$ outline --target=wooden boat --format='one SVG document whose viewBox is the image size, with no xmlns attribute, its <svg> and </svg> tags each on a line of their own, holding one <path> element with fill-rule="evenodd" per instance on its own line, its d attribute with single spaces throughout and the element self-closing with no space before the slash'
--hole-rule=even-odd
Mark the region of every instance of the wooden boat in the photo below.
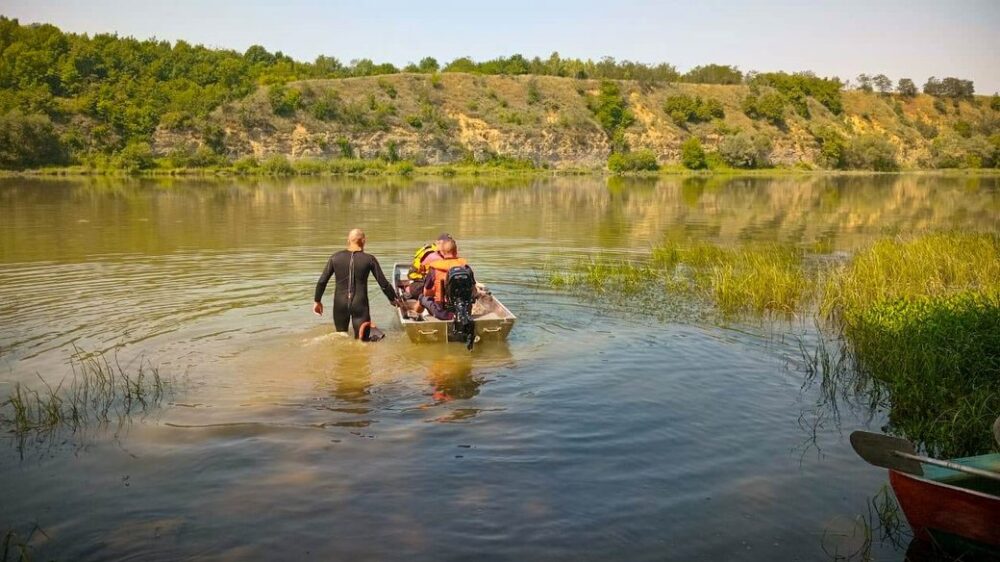
<svg viewBox="0 0 1000 562">
<path fill-rule="evenodd" d="M 516 320 L 516 316 L 491 294 L 488 298 L 480 298 L 473 310 L 473 317 L 476 333 L 480 341 L 503 340 L 507 338 Z M 421 316 L 421 321 L 406 317 L 402 310 L 397 309 L 397 318 L 412 342 L 419 343 L 442 343 L 461 340 L 455 334 L 453 322 L 449 320 L 439 320 L 425 312 Z M 396 262 L 393 269 L 393 282 L 398 294 L 402 292 L 409 282 L 408 276 L 409 264 Z"/>
<path fill-rule="evenodd" d="M 923 477 L 895 470 L 889 469 L 890 482 L 901 507 L 917 539 L 942 545 L 952 551 L 956 545 L 984 554 L 1000 555 L 1000 482 L 929 464 L 922 464 Z M 951 459 L 952 463 L 1000 473 L 1000 454 L 989 454 L 974 457 Z"/>
</svg>

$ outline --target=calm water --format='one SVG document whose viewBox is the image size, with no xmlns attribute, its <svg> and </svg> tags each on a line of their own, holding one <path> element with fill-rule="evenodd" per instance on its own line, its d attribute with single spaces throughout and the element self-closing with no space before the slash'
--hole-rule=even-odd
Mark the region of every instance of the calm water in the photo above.
<svg viewBox="0 0 1000 562">
<path fill-rule="evenodd" d="M 815 560 L 854 550 L 861 542 L 854 522 L 886 481 L 886 473 L 855 458 L 845 436 L 857 427 L 878 427 L 880 418 L 842 408 L 840 427 L 815 406 L 818 390 L 803 387 L 798 336 L 811 339 L 811 319 L 756 325 L 661 321 L 545 287 L 542 271 L 596 253 L 639 254 L 664 236 L 698 238 L 726 244 L 749 240 L 781 240 L 832 253 L 847 252 L 879 235 L 942 229 L 998 230 L 1000 193 L 997 179 L 917 177 L 624 181 L 578 178 L 498 184 L 478 181 L 256 181 L 0 180 L 0 397 L 19 382 L 36 387 L 68 376 L 73 349 L 117 352 L 124 363 L 144 356 L 175 384 L 164 406 L 124 427 L 19 440 L 0 438 L 0 530 L 41 528 L 32 543 L 39 558 L 69 560 L 138 559 L 456 559 Z M 373 297 L 375 319 L 390 335 L 374 346 L 334 338 L 330 320 L 310 314 L 312 289 L 325 260 L 354 225 L 367 229 L 370 249 L 387 267 L 442 230 L 452 232 L 484 281 L 520 318 L 508 342 L 466 352 L 462 346 L 416 346 L 404 339 L 387 305 Z M 879 560 L 902 560 L 903 552 L 881 542 L 874 547 Z"/>
</svg>

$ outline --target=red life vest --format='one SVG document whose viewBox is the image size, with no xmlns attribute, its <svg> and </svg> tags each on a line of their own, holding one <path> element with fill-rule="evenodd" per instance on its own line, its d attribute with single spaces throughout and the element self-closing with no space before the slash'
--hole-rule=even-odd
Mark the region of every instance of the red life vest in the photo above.
<svg viewBox="0 0 1000 562">
<path fill-rule="evenodd" d="M 428 297 L 432 297 L 435 302 L 440 303 L 446 302 L 445 287 L 448 277 L 449 270 L 454 267 L 466 266 L 467 262 L 462 258 L 448 258 L 434 261 L 428 264 L 428 269 L 435 271 L 433 286 L 424 288 L 424 295 Z"/>
</svg>

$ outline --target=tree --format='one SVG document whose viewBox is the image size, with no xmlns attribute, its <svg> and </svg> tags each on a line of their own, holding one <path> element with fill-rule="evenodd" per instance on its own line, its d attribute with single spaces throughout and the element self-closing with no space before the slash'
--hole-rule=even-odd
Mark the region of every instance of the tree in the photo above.
<svg viewBox="0 0 1000 562">
<path fill-rule="evenodd" d="M 887 95 L 892 89 L 892 82 L 886 75 L 882 74 L 878 74 L 872 78 L 872 82 L 875 88 L 880 94 Z"/>
<path fill-rule="evenodd" d="M 974 94 L 974 85 L 972 81 L 953 77 L 949 77 L 939 80 L 932 76 L 928 79 L 923 88 L 923 93 L 938 97 L 948 97 L 957 99 L 966 98 L 972 98 Z"/>
<path fill-rule="evenodd" d="M 862 73 L 857 76 L 856 80 L 858 84 L 858 89 L 865 92 L 873 92 L 872 78 L 866 74 Z"/>
<path fill-rule="evenodd" d="M 915 97 L 918 93 L 917 88 L 912 79 L 906 78 L 900 78 L 897 85 L 897 92 L 904 97 Z"/>
<path fill-rule="evenodd" d="M 713 64 L 708 65 L 696 66 L 682 76 L 683 81 L 693 83 L 718 84 L 742 84 L 743 74 L 736 66 Z"/>
<path fill-rule="evenodd" d="M 698 138 L 692 136 L 681 144 L 681 162 L 686 168 L 694 170 L 704 169 L 706 166 L 706 155 Z"/>
<path fill-rule="evenodd" d="M 436 73 L 440 69 L 440 65 L 436 59 L 432 57 L 426 57 L 421 59 L 418 65 L 418 71 L 422 73 Z"/>
<path fill-rule="evenodd" d="M 1000 94 L 994 94 L 991 98 L 990 104 L 990 108 L 995 111 L 1000 111 Z"/>
</svg>

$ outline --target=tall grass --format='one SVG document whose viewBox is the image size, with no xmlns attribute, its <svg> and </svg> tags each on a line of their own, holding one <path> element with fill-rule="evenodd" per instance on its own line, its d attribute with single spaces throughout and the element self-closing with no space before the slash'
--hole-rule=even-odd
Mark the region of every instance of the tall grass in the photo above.
<svg viewBox="0 0 1000 562">
<path fill-rule="evenodd" d="M 776 313 L 790 316 L 811 299 L 815 279 L 803 265 L 803 253 L 794 247 L 775 244 L 759 244 L 730 248 L 704 243 L 679 244 L 674 242 L 666 242 L 652 248 L 649 258 L 628 260 L 599 257 L 579 262 L 567 273 L 550 273 L 550 282 L 556 286 L 585 287 L 600 293 L 609 293 L 621 297 L 664 293 L 707 300 L 725 315 L 745 313 L 762 314 Z"/>
<path fill-rule="evenodd" d="M 141 415 L 160 404 L 169 385 L 161 376 L 158 369 L 147 361 L 140 359 L 136 368 L 128 371 L 115 356 L 110 359 L 104 353 L 85 353 L 77 350 L 71 362 L 73 375 L 54 386 L 39 377 L 40 383 L 33 388 L 17 382 L 8 396 L 0 402 L 0 428 L 6 428 L 16 434 L 23 434 L 34 431 L 50 431 L 63 427 L 76 431 L 91 423 L 104 423 L 115 422 L 121 425 L 135 415 Z"/>
<path fill-rule="evenodd" d="M 933 455 L 956 456 L 985 452 L 994 448 L 989 426 L 1000 413 L 1000 237 L 991 234 L 949 233 L 906 239 L 881 240 L 855 255 L 851 261 L 828 276 L 820 309 L 825 316 L 841 326 L 858 370 L 888 388 L 890 430 L 918 442 Z"/>
</svg>

